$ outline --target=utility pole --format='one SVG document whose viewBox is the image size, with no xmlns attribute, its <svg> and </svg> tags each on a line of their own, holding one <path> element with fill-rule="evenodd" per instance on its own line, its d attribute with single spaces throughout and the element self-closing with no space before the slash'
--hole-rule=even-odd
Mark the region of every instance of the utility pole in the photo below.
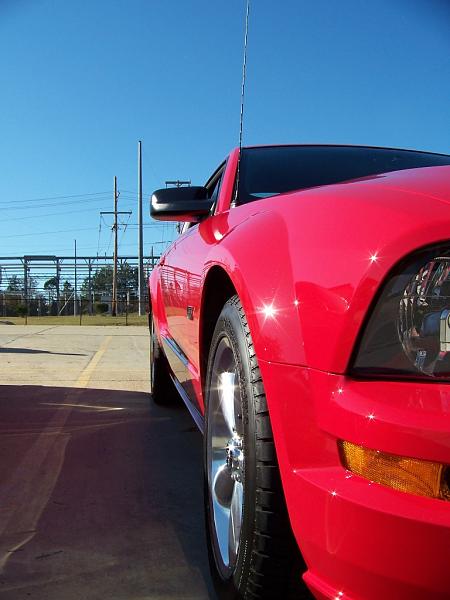
<svg viewBox="0 0 450 600">
<path fill-rule="evenodd" d="M 89 257 L 88 262 L 88 294 L 89 302 L 88 306 L 89 314 L 91 317 L 93 314 L 93 308 L 92 287 L 92 261 Z"/>
<path fill-rule="evenodd" d="M 138 313 L 140 317 L 144 313 L 142 304 L 144 295 L 144 279 L 143 256 L 143 220 L 142 197 L 142 145 L 140 140 L 138 143 Z"/>
<path fill-rule="evenodd" d="M 73 313 L 75 317 L 77 314 L 77 242 L 75 238 L 74 243 L 74 306 Z"/>
<path fill-rule="evenodd" d="M 116 316 L 117 308 L 117 271 L 118 249 L 118 232 L 117 209 L 118 198 L 117 191 L 117 178 L 118 177 L 114 176 L 114 223 L 113 227 L 114 235 L 114 254 L 113 270 L 112 293 L 112 301 L 111 312 L 112 316 Z"/>
<path fill-rule="evenodd" d="M 27 313 L 28 311 L 29 304 L 28 295 L 28 263 L 26 258 L 25 257 L 23 262 L 24 266 L 24 301 L 26 308 Z"/>
<path fill-rule="evenodd" d="M 60 261 L 58 257 L 56 260 L 56 292 L 57 310 L 59 310 L 60 294 Z"/>
<path fill-rule="evenodd" d="M 119 214 L 132 214 L 131 211 L 123 211 L 121 212 L 117 210 L 118 200 L 117 181 L 117 177 L 114 175 L 114 211 L 101 211 L 100 214 L 114 214 L 114 224 L 112 228 L 114 233 L 114 245 L 113 268 L 112 297 L 112 301 L 111 312 L 112 316 L 116 316 L 117 312 L 117 276 L 118 270 L 117 266 L 118 260 L 118 222 L 117 218 Z"/>
</svg>

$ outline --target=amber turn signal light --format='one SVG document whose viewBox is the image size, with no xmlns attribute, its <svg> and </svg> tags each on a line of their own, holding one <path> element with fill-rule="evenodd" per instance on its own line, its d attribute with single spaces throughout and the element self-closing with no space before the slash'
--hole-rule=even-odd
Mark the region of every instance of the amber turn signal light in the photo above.
<svg viewBox="0 0 450 600">
<path fill-rule="evenodd" d="M 413 494 L 446 500 L 450 500 L 449 474 L 450 470 L 445 464 L 400 456 L 366 448 L 347 441 L 339 441 L 339 446 L 342 462 L 346 469 L 373 482 L 390 487 L 397 490 Z"/>
</svg>

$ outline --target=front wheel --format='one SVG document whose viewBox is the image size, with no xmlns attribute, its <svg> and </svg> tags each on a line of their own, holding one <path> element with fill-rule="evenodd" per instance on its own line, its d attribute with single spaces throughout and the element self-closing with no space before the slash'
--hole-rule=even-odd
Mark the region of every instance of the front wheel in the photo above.
<svg viewBox="0 0 450 600">
<path fill-rule="evenodd" d="M 220 598 L 287 598 L 295 587 L 296 598 L 308 597 L 300 581 L 299 552 L 293 540 L 281 485 L 265 393 L 246 318 L 238 297 L 234 296 L 225 305 L 218 319 L 211 344 L 207 369 L 204 450 L 205 478 L 205 515 L 211 567 Z"/>
</svg>

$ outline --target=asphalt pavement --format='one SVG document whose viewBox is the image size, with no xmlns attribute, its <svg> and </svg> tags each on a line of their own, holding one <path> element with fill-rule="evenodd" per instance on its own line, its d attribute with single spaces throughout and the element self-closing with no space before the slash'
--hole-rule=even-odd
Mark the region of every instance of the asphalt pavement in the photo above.
<svg viewBox="0 0 450 600">
<path fill-rule="evenodd" d="M 201 437 L 184 407 L 164 408 L 154 406 L 148 392 L 148 331 L 142 327 L 111 327 L 17 326 L 0 324 L 0 599 L 5 600 L 102 600 L 193 599 L 214 598 L 210 581 L 203 523 Z"/>
</svg>

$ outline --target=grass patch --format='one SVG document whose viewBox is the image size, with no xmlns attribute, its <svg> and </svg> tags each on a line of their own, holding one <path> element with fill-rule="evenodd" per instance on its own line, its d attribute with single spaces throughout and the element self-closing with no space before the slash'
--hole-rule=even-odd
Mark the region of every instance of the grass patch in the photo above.
<svg viewBox="0 0 450 600">
<path fill-rule="evenodd" d="M 132 313 L 127 316 L 123 315 L 114 317 L 107 315 L 82 315 L 80 323 L 80 316 L 43 316 L 39 317 L 35 316 L 23 317 L 0 317 L 0 324 L 21 325 L 70 325 L 77 326 L 81 325 L 86 326 L 123 326 L 127 325 L 140 326 L 147 326 L 147 315 L 140 316 L 136 313 Z"/>
</svg>

